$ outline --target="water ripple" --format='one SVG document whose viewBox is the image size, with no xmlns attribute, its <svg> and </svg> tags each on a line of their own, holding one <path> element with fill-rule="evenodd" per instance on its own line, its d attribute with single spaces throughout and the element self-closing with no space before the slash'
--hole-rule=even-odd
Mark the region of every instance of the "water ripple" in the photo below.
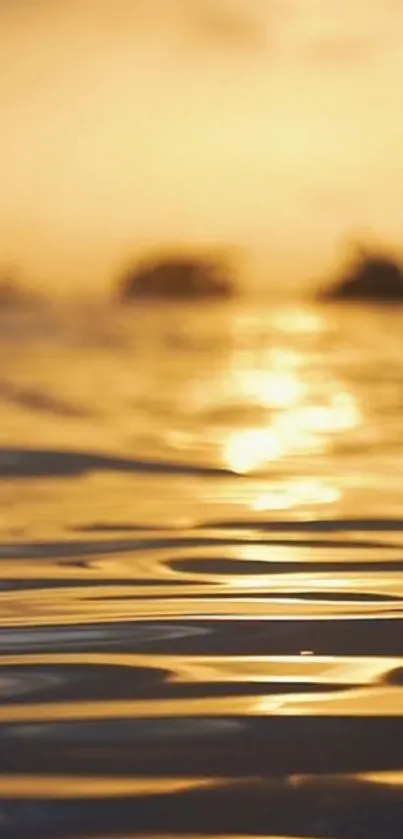
<svg viewBox="0 0 403 839">
<path fill-rule="evenodd" d="M 132 472 L 209 477 L 234 477 L 234 473 L 227 469 L 167 461 L 162 461 L 98 455 L 85 452 L 39 449 L 21 449 L 8 447 L 0 449 L 0 478 L 18 478 L 22 479 L 34 476 L 49 476 L 66 475 L 75 476 L 95 471 Z"/>
<path fill-rule="evenodd" d="M 402 512 L 401 325 L 390 318 L 359 331 L 356 321 L 324 319 L 314 313 L 245 312 L 191 314 L 173 310 L 169 319 L 159 307 L 138 317 L 95 311 L 60 320 L 2 323 L 4 372 L 0 384 L 4 418 L 0 455 L 0 832 L 3 839 L 129 839 L 135 837 L 266 837 L 288 839 L 401 839 L 403 832 L 403 524 Z"/>
</svg>

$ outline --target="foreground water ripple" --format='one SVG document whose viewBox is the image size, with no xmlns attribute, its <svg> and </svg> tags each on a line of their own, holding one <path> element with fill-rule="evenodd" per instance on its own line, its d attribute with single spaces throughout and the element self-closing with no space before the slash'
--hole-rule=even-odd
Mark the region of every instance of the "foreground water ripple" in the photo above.
<svg viewBox="0 0 403 839">
<path fill-rule="evenodd" d="M 133 319 L 107 311 L 60 317 L 47 332 L 42 321 L 4 322 L 0 338 L 4 359 L 0 395 L 4 419 L 0 455 L 0 836 L 6 839 L 127 839 L 135 837 L 265 836 L 280 839 L 400 839 L 403 834 L 403 458 L 401 323 L 395 314 L 326 315 L 318 310 L 213 308 L 206 312 L 173 311 L 169 319 L 157 308 Z"/>
<path fill-rule="evenodd" d="M 85 539 L 33 542 L 17 540 L 1 544 L 0 623 L 0 773 L 2 836 L 108 837 L 146 834 L 263 835 L 291 837 L 399 837 L 403 819 L 402 731 L 403 683 L 403 580 L 401 523 L 377 522 L 375 542 L 364 522 L 301 522 L 299 527 L 262 519 L 257 523 L 235 521 L 165 532 L 140 529 L 137 538 L 120 538 L 130 529 L 126 524 L 110 538 L 109 527 L 89 528 Z"/>
</svg>

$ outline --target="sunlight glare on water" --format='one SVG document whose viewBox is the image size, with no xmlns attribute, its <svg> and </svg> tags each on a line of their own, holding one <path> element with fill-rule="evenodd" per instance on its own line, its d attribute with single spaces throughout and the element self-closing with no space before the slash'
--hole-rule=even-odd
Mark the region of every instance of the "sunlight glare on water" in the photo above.
<svg viewBox="0 0 403 839">
<path fill-rule="evenodd" d="M 223 462 L 236 473 L 245 474 L 270 465 L 274 467 L 282 460 L 299 453 L 314 454 L 323 452 L 331 447 L 333 435 L 341 431 L 357 428 L 363 421 L 357 400 L 343 383 L 334 378 L 325 370 L 323 376 L 312 373 L 309 356 L 280 345 L 264 359 L 266 369 L 262 369 L 261 359 L 248 369 L 244 367 L 238 372 L 236 355 L 234 359 L 234 369 L 227 372 L 228 381 L 233 382 L 233 401 L 246 400 L 255 407 L 267 409 L 267 421 L 260 427 L 246 427 L 228 434 L 223 446 Z M 282 330 L 289 340 L 293 330 L 314 335 L 324 330 L 324 325 L 317 316 L 297 316 L 296 311 L 291 311 L 289 321 L 284 313 L 279 321 Z"/>
<path fill-rule="evenodd" d="M 401 839 L 403 820 L 402 772 L 403 598 L 403 413 L 402 316 L 398 311 L 320 309 L 315 306 L 236 304 L 165 308 L 151 305 L 125 311 L 102 305 L 0 315 L 2 439 L 0 443 L 0 834 L 5 839 L 114 839 L 138 836 L 257 836 L 323 839 Z"/>
</svg>

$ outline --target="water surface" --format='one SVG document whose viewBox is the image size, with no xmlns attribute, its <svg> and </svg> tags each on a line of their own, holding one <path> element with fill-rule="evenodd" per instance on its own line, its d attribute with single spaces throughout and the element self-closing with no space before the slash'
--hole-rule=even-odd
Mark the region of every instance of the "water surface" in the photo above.
<svg viewBox="0 0 403 839">
<path fill-rule="evenodd" d="M 0 501 L 0 835 L 6 839 L 159 836 L 257 836 L 329 839 L 400 839 L 403 834 L 403 513 L 403 312 L 324 309 L 294 305 L 229 304 L 201 308 L 142 306 L 126 313 L 93 306 L 0 315 L 1 375 Z"/>
</svg>

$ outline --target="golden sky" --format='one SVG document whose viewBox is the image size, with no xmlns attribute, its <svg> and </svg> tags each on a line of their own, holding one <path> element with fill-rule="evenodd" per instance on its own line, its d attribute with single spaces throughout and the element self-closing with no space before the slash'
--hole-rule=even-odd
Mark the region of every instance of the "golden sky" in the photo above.
<svg viewBox="0 0 403 839">
<path fill-rule="evenodd" d="M 236 243 L 249 249 L 256 282 L 273 282 L 280 276 L 297 283 L 310 279 L 333 260 L 345 237 L 365 230 L 398 245 L 403 238 L 403 3 L 399 0 L 67 0 L 0 0 L 0 264 L 18 266 L 37 283 L 51 282 L 55 288 L 100 287 L 110 283 L 118 266 L 137 249 L 168 242 Z"/>
</svg>

